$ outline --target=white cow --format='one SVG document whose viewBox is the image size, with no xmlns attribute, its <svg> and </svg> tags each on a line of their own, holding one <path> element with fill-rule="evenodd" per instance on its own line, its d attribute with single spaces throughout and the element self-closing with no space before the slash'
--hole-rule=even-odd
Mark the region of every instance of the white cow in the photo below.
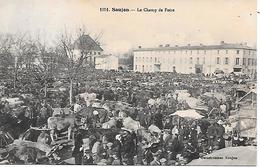
<svg viewBox="0 0 260 167">
<path fill-rule="evenodd" d="M 124 127 L 127 129 L 133 130 L 136 131 L 139 129 L 143 129 L 145 128 L 141 126 L 139 121 L 136 121 L 132 119 L 132 118 L 128 116 L 129 117 L 125 117 L 123 118 L 123 122 L 122 122 Z"/>
<path fill-rule="evenodd" d="M 115 128 L 116 127 L 117 119 L 115 118 L 110 119 L 109 121 L 102 124 L 102 128 L 105 129 Z"/>
</svg>

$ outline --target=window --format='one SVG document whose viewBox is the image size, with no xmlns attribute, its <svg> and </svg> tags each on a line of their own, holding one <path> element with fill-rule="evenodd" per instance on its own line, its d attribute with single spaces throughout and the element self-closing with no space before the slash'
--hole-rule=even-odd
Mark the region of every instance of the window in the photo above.
<svg viewBox="0 0 260 167">
<path fill-rule="evenodd" d="M 174 55 L 176 53 L 175 49 L 174 51 Z"/>
<path fill-rule="evenodd" d="M 192 54 L 192 51 L 190 51 L 190 54 Z"/>
<path fill-rule="evenodd" d="M 246 58 L 243 58 L 243 65 L 246 65 Z"/>
<path fill-rule="evenodd" d="M 203 57 L 203 64 L 205 64 L 205 57 Z"/>
<path fill-rule="evenodd" d="M 251 65 L 251 58 L 248 58 L 248 66 Z"/>
<path fill-rule="evenodd" d="M 197 59 L 197 64 L 199 64 L 199 56 Z"/>
<path fill-rule="evenodd" d="M 216 62 L 216 64 L 220 64 L 220 57 L 217 57 Z"/>
<path fill-rule="evenodd" d="M 204 54 L 206 54 L 206 50 L 204 50 Z"/>
<path fill-rule="evenodd" d="M 239 52 L 241 51 L 237 50 L 237 54 L 239 54 Z"/>
<path fill-rule="evenodd" d="M 194 63 L 193 62 L 193 58 L 191 56 L 190 58 L 190 64 Z"/>
<path fill-rule="evenodd" d="M 173 64 L 175 64 L 175 58 L 173 58 Z"/>
<path fill-rule="evenodd" d="M 157 58 L 155 56 L 155 62 L 157 62 Z"/>
<path fill-rule="evenodd" d="M 221 51 L 217 50 L 217 54 L 219 54 L 219 52 Z"/>
<path fill-rule="evenodd" d="M 187 55 L 187 50 L 185 52 Z"/>
<path fill-rule="evenodd" d="M 150 57 L 150 62 L 152 62 L 152 57 Z"/>
<path fill-rule="evenodd" d="M 136 71 L 138 67 L 136 66 L 138 65 L 135 65 L 135 69 Z"/>
<path fill-rule="evenodd" d="M 92 52 L 94 53 L 95 56 L 96 54 L 96 52 Z"/>
<path fill-rule="evenodd" d="M 197 50 L 197 54 L 199 54 L 199 50 Z"/>
<path fill-rule="evenodd" d="M 225 61 L 224 64 L 228 65 L 229 63 L 229 58 L 227 57 L 225 57 Z"/>
<path fill-rule="evenodd" d="M 99 55 L 102 53 L 98 52 L 98 56 Z"/>
<path fill-rule="evenodd" d="M 235 64 L 235 65 L 239 65 L 239 60 L 241 59 L 237 58 L 236 57 Z"/>
<path fill-rule="evenodd" d="M 228 54 L 228 50 L 226 50 L 226 54 Z"/>
</svg>

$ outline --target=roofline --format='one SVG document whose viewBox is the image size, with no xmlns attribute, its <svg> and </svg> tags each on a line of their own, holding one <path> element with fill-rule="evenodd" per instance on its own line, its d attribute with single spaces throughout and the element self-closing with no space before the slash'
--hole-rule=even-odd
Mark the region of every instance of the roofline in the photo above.
<svg viewBox="0 0 260 167">
<path fill-rule="evenodd" d="M 248 46 L 242 46 L 238 44 L 225 44 L 221 45 L 205 45 L 189 46 L 183 46 L 167 47 L 158 47 L 144 48 L 134 49 L 133 51 L 139 52 L 137 51 L 150 51 L 169 50 L 185 50 L 183 49 L 190 50 L 205 50 L 226 49 L 238 49 L 251 50 L 255 51 L 257 50 L 253 48 Z"/>
</svg>

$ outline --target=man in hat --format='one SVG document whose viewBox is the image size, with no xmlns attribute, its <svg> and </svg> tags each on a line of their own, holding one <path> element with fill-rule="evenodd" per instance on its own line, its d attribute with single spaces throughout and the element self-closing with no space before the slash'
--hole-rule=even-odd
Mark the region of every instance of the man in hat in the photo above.
<svg viewBox="0 0 260 167">
<path fill-rule="evenodd" d="M 82 144 L 83 146 L 83 137 L 79 130 L 78 130 L 75 135 L 75 139 L 74 148 L 72 153 L 72 157 L 76 158 L 75 159 L 75 164 L 77 165 L 81 165 L 82 163 L 83 149 Z"/>
<path fill-rule="evenodd" d="M 220 148 L 218 149 L 225 148 L 225 142 L 223 138 L 223 136 L 225 132 L 225 128 L 223 126 L 224 122 L 221 120 L 220 119 L 216 125 L 215 124 L 216 128 L 216 137 L 218 138 L 219 142 L 219 146 Z"/>
<path fill-rule="evenodd" d="M 160 129 L 162 130 L 163 128 L 163 116 L 161 112 L 161 110 L 157 110 L 155 114 L 154 115 L 153 119 L 154 121 L 154 125 L 155 125 Z"/>
<path fill-rule="evenodd" d="M 114 143 L 111 142 L 107 143 L 107 153 L 109 157 L 112 157 L 115 153 L 116 155 L 116 152 L 114 148 L 113 149 L 113 144 Z"/>
<path fill-rule="evenodd" d="M 94 160 L 92 156 L 91 155 L 90 149 L 88 149 L 84 151 L 83 161 L 83 165 L 93 165 L 94 164 Z"/>
<path fill-rule="evenodd" d="M 102 145 L 100 145 L 97 151 L 97 155 L 99 158 L 100 159 L 107 159 L 108 158 L 107 149 L 107 142 L 106 141 L 102 141 Z"/>
<path fill-rule="evenodd" d="M 120 161 L 121 164 L 122 162 L 122 146 L 123 148 L 122 138 L 120 134 L 118 134 L 117 136 L 116 134 L 114 145 L 114 149 L 116 153 L 116 155 Z"/>
<path fill-rule="evenodd" d="M 93 113 L 93 126 L 95 129 L 100 122 L 100 119 L 99 114 L 97 110 L 94 110 Z"/>
</svg>

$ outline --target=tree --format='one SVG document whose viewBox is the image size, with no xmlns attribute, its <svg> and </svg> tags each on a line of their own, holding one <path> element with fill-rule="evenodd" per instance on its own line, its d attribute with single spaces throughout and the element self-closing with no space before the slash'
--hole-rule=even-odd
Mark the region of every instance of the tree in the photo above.
<svg viewBox="0 0 260 167">
<path fill-rule="evenodd" d="M 92 51 L 99 47 L 99 41 L 98 43 L 99 36 L 94 39 L 90 38 L 90 36 L 85 34 L 88 34 L 83 30 L 79 29 L 75 36 L 73 34 L 69 33 L 66 31 L 62 34 L 60 39 L 59 39 L 57 51 L 59 59 L 59 65 L 61 65 L 63 70 L 63 73 L 65 73 L 69 80 L 69 98 L 70 104 L 72 104 L 73 90 L 73 85 L 74 81 L 76 81 L 81 73 L 94 68 L 94 64 L 92 58 Z"/>
<path fill-rule="evenodd" d="M 41 42 L 39 40 L 34 44 L 36 44 L 37 50 L 37 55 L 34 60 L 33 68 L 30 68 L 28 72 L 29 72 L 29 75 L 38 81 L 43 85 L 44 85 L 44 97 L 48 96 L 47 95 L 47 85 L 49 80 L 53 78 L 55 72 L 57 67 L 55 53 L 52 48 L 46 46 L 46 44 Z"/>
<path fill-rule="evenodd" d="M 0 74 L 1 78 L 8 79 L 12 76 L 12 70 L 14 67 L 14 58 L 12 54 L 11 53 L 11 48 L 13 44 L 14 40 L 13 36 L 9 34 L 3 35 L 2 33 L 0 36 Z"/>
</svg>

